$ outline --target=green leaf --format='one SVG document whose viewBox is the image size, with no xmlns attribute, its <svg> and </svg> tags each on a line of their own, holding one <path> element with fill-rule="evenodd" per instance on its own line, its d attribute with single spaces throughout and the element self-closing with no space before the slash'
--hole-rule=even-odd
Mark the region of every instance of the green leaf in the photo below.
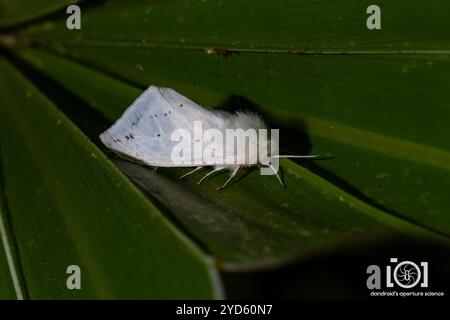
<svg viewBox="0 0 450 320">
<path fill-rule="evenodd" d="M 446 192 L 450 187 L 450 141 L 441 137 L 450 136 L 450 127 L 445 124 L 450 112 L 446 106 L 450 103 L 446 88 L 450 85 L 450 64 L 448 56 L 294 56 L 278 54 L 242 54 L 225 57 L 208 55 L 199 51 L 129 48 L 75 47 L 71 46 L 66 53 L 115 75 L 143 86 L 154 84 L 173 87 L 198 102 L 209 105 L 237 103 L 239 107 L 252 109 L 263 114 L 276 127 L 288 127 L 299 139 L 291 138 L 281 129 L 281 140 L 289 150 L 307 150 L 312 145 L 311 153 L 320 154 L 333 153 L 335 160 L 317 162 L 312 169 L 342 185 L 350 192 L 358 190 L 355 194 L 395 214 L 442 233 L 450 235 L 450 221 L 447 214 L 450 202 Z M 223 102 L 226 97 L 244 97 Z"/>
<path fill-rule="evenodd" d="M 6 257 L 10 252 L 9 244 L 7 239 L 6 230 L 6 224 L 4 220 L 4 216 L 3 207 L 0 210 L 0 238 L 1 242 L 0 259 L 0 300 L 13 299 L 17 299 L 16 293 L 14 287 L 11 270 L 11 257 Z"/>
<path fill-rule="evenodd" d="M 4 254 L 3 249 L 0 254 L 0 300 L 14 299 L 16 298 L 13 286 L 10 275 L 6 258 Z"/>
<path fill-rule="evenodd" d="M 63 13 L 0 38 L 0 43 L 7 46 L 21 70 L 52 100 L 29 106 L 21 77 L 19 89 L 8 77 L 7 93 L 0 93 L 9 100 L 2 136 L 2 148 L 8 151 L 5 161 L 7 194 L 25 280 L 31 283 L 30 297 L 49 296 L 63 287 L 66 274 L 61 275 L 62 260 L 75 257 L 101 277 L 86 291 L 88 297 L 133 297 L 123 279 L 133 270 L 132 283 L 144 272 L 134 259 L 125 267 L 125 257 L 143 258 L 152 267 L 158 253 L 161 257 L 147 279 L 136 284 L 151 297 L 178 297 L 183 292 L 213 296 L 215 270 L 200 252 L 163 218 L 161 211 L 187 236 L 213 256 L 225 271 L 270 267 L 268 273 L 234 273 L 235 285 L 227 294 L 256 291 L 310 297 L 315 287 L 329 286 L 328 275 L 339 279 L 347 290 L 348 284 L 341 271 L 348 271 L 347 265 L 333 272 L 328 269 L 353 259 L 379 261 L 399 253 L 442 261 L 442 275 L 449 266 L 445 256 L 449 246 L 450 222 L 448 217 L 450 177 L 449 107 L 449 1 L 378 1 L 382 14 L 382 30 L 366 29 L 367 7 L 373 2 L 357 0 L 279 0 L 267 2 L 244 0 L 238 3 L 215 0 L 132 1 L 109 0 L 82 7 L 82 30 L 67 30 Z M 161 168 L 156 171 L 117 158 L 100 144 L 97 138 L 149 84 L 172 87 L 195 101 L 213 108 L 248 109 L 261 113 L 274 128 L 281 128 L 281 143 L 286 152 L 332 154 L 334 159 L 312 162 L 281 161 L 286 190 L 281 190 L 274 177 L 260 176 L 257 170 L 243 172 L 230 187 L 219 193 L 215 190 L 227 177 L 215 177 L 198 186 L 199 173 L 179 182 L 176 178 L 187 170 Z M 138 193 L 105 157 L 80 133 L 81 129 L 143 191 Z M 189 277 L 203 280 L 191 292 L 186 282 L 176 291 L 173 278 L 162 288 L 169 275 Z M 102 206 L 106 201 L 117 209 L 110 225 L 105 212 L 93 215 L 79 209 Z M 119 216 L 119 209 L 141 207 L 159 222 L 152 224 L 136 211 Z M 57 265 L 45 270 L 40 281 L 35 265 L 54 260 Z M 99 238 L 98 231 L 110 242 L 113 249 L 105 249 L 105 241 L 93 246 L 90 240 Z M 50 125 L 62 117 L 65 135 Z M 276 270 L 274 266 L 295 260 L 300 263 Z M 113 181 L 120 181 L 126 191 L 112 189 Z M 318 273 L 307 271 L 309 262 L 321 269 Z M 144 223 L 141 231 L 124 227 Z M 114 271 L 105 263 L 118 260 Z M 54 238 L 61 242 L 41 249 Z M 79 129 L 75 128 L 55 107 L 59 108 Z M 86 155 L 96 153 L 98 163 Z M 165 229 L 171 242 L 163 242 Z M 226 285 L 231 273 L 223 272 Z M 118 259 L 112 255 L 125 247 Z M 149 254 L 143 251 L 152 239 Z M 31 196 L 41 189 L 42 198 Z M 18 113 L 24 105 L 30 113 Z M 320 255 L 326 255 L 326 260 L 313 260 Z M 171 251 L 182 255 L 177 261 Z M 35 207 L 40 219 L 31 214 Z M 288 279 L 288 290 L 281 281 Z M 84 173 L 80 178 L 71 171 Z M 275 282 L 280 286 L 271 291 Z"/>
<path fill-rule="evenodd" d="M 0 27 L 5 27 L 24 22 L 40 17 L 53 12 L 63 7 L 78 1 L 68 0 L 41 0 L 37 1 L 17 0 L 12 1 L 6 0 L 0 0 Z"/>
<path fill-rule="evenodd" d="M 178 169 L 160 169 L 156 172 L 125 161 L 114 162 L 146 192 L 161 203 L 182 222 L 189 232 L 217 257 L 221 259 L 227 269 L 241 268 L 249 265 L 260 266 L 269 263 L 279 263 L 296 256 L 307 254 L 318 248 L 330 248 L 345 240 L 357 238 L 367 242 L 404 235 L 436 238 L 433 234 L 375 208 L 351 196 L 291 161 L 281 161 L 287 188 L 282 190 L 274 177 L 260 176 L 256 169 L 219 194 L 215 189 L 225 180 L 223 176 L 211 180 L 200 186 L 195 181 L 199 176 L 181 181 L 174 179 L 186 170 Z M 78 64 L 42 51 L 26 49 L 19 52 L 20 56 L 72 92 L 84 101 L 111 120 L 115 119 L 119 109 L 124 110 L 128 105 L 119 105 L 124 101 L 130 99 L 133 92 L 132 87 Z M 94 88 L 87 88 L 93 84 Z"/>
<path fill-rule="evenodd" d="M 450 2 L 435 0 L 419 0 L 415 1 L 403 0 L 379 0 L 376 4 L 382 8 L 382 29 L 374 31 L 367 30 L 366 21 L 369 16 L 365 11 L 374 2 L 367 0 L 326 0 L 322 1 L 308 0 L 299 1 L 283 0 L 262 2 L 257 0 L 240 0 L 238 6 L 235 2 L 215 0 L 209 1 L 186 0 L 149 2 L 144 0 L 128 3 L 119 0 L 115 0 L 83 13 L 82 30 L 78 32 L 69 32 L 57 26 L 61 23 L 47 23 L 26 33 L 32 39 L 48 42 L 80 42 L 111 47 L 132 46 L 148 47 L 217 48 L 225 48 L 229 50 L 246 51 L 319 52 L 339 53 L 344 52 L 384 52 L 446 50 L 450 48 L 448 38 Z"/>
<path fill-rule="evenodd" d="M 2 128 L 1 133 L 4 181 L 13 230 L 16 234 L 18 250 L 29 296 L 33 299 L 62 298 L 212 298 L 221 295 L 215 269 L 195 245 L 184 236 L 149 202 L 142 196 L 86 137 L 44 96 L 9 64 L 1 59 L 0 66 Z M 82 290 L 68 290 L 66 286 L 67 277 L 66 270 L 69 265 L 79 265 L 82 271 Z"/>
<path fill-rule="evenodd" d="M 0 249 L 0 300 L 5 299 L 11 300 L 14 299 L 24 300 L 24 292 L 25 290 L 23 280 L 21 276 L 20 264 L 17 258 L 17 255 L 14 236 L 11 229 L 8 212 L 8 208 L 4 183 L 4 178 L 2 160 L 2 148 L 0 143 Z"/>
</svg>

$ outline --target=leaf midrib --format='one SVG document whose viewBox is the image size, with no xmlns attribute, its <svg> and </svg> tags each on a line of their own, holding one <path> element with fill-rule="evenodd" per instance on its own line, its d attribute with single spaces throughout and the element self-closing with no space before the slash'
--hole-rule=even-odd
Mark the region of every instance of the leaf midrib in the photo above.
<svg viewBox="0 0 450 320">
<path fill-rule="evenodd" d="M 424 49 L 382 50 L 371 49 L 361 50 L 353 50 L 346 48 L 335 48 L 323 50 L 299 49 L 294 48 L 290 49 L 264 48 L 235 47 L 231 46 L 217 47 L 212 47 L 208 44 L 200 45 L 182 45 L 174 43 L 144 43 L 133 41 L 88 40 L 77 40 L 63 39 L 49 40 L 37 39 L 27 36 L 17 38 L 17 43 L 26 46 L 38 45 L 48 47 L 63 45 L 85 47 L 99 47 L 120 48 L 167 49 L 204 51 L 211 50 L 212 54 L 216 54 L 249 53 L 257 53 L 297 55 L 417 55 L 450 55 L 450 50 Z"/>
</svg>

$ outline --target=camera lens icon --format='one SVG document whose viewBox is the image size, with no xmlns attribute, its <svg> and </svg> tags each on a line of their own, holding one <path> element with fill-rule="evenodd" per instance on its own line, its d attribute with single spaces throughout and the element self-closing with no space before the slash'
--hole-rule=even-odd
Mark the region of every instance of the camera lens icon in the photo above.
<svg viewBox="0 0 450 320">
<path fill-rule="evenodd" d="M 421 272 L 419 266 L 413 262 L 409 261 L 403 261 L 396 266 L 393 272 L 393 276 L 395 281 L 400 287 L 408 289 L 413 287 L 417 285 L 421 278 Z"/>
</svg>

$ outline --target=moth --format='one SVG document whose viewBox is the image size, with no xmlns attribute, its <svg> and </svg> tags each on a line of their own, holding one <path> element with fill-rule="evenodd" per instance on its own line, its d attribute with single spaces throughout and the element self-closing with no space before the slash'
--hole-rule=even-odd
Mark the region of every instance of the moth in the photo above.
<svg viewBox="0 0 450 320">
<path fill-rule="evenodd" d="M 180 179 L 199 171 L 205 167 L 213 167 L 211 171 L 205 174 L 198 182 L 199 184 L 212 175 L 221 171 L 228 170 L 230 174 L 229 178 L 218 190 L 225 188 L 232 180 L 241 168 L 248 167 L 261 167 L 270 169 L 276 176 L 282 187 L 284 186 L 277 169 L 266 159 L 272 160 L 284 157 L 307 158 L 317 158 L 317 155 L 278 155 L 278 142 L 269 137 L 252 139 L 245 135 L 234 135 L 232 141 L 246 148 L 237 148 L 233 145 L 229 145 L 219 138 L 221 133 L 225 138 L 229 132 L 262 132 L 269 129 L 261 117 L 255 113 L 240 111 L 234 113 L 206 109 L 172 89 L 154 86 L 149 86 L 126 110 L 120 118 L 107 130 L 100 135 L 100 139 L 107 147 L 123 157 L 154 167 L 196 167 L 180 177 Z M 174 155 L 181 145 L 192 150 L 185 152 L 189 161 L 178 161 Z M 215 133 L 198 135 L 196 126 L 200 123 L 203 132 Z M 267 157 L 263 160 L 260 154 L 263 149 L 267 151 Z M 205 152 L 209 150 L 215 156 L 205 157 Z M 183 132 L 178 135 L 178 139 L 173 139 L 177 132 Z M 182 145 L 179 138 L 186 138 Z M 236 161 L 222 161 L 232 159 Z"/>
</svg>

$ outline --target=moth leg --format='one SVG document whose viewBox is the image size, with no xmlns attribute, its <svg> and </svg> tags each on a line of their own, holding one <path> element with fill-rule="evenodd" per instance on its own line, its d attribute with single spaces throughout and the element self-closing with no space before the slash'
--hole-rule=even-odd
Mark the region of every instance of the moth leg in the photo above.
<svg viewBox="0 0 450 320">
<path fill-rule="evenodd" d="M 217 188 L 217 191 L 219 191 L 225 188 L 231 181 L 236 175 L 238 172 L 240 168 L 240 166 L 236 166 L 236 167 L 232 172 L 229 178 L 228 179 L 221 187 Z"/>
<path fill-rule="evenodd" d="M 217 172 L 224 170 L 225 168 L 222 167 L 220 168 L 215 169 L 208 173 L 201 179 L 198 182 L 198 184 L 200 184 L 209 176 Z"/>
<path fill-rule="evenodd" d="M 185 178 L 185 177 L 190 175 L 196 172 L 197 172 L 203 168 L 204 167 L 201 166 L 197 167 L 193 170 L 190 171 L 185 174 L 182 175 L 177 178 L 177 179 L 181 179 Z"/>
</svg>

